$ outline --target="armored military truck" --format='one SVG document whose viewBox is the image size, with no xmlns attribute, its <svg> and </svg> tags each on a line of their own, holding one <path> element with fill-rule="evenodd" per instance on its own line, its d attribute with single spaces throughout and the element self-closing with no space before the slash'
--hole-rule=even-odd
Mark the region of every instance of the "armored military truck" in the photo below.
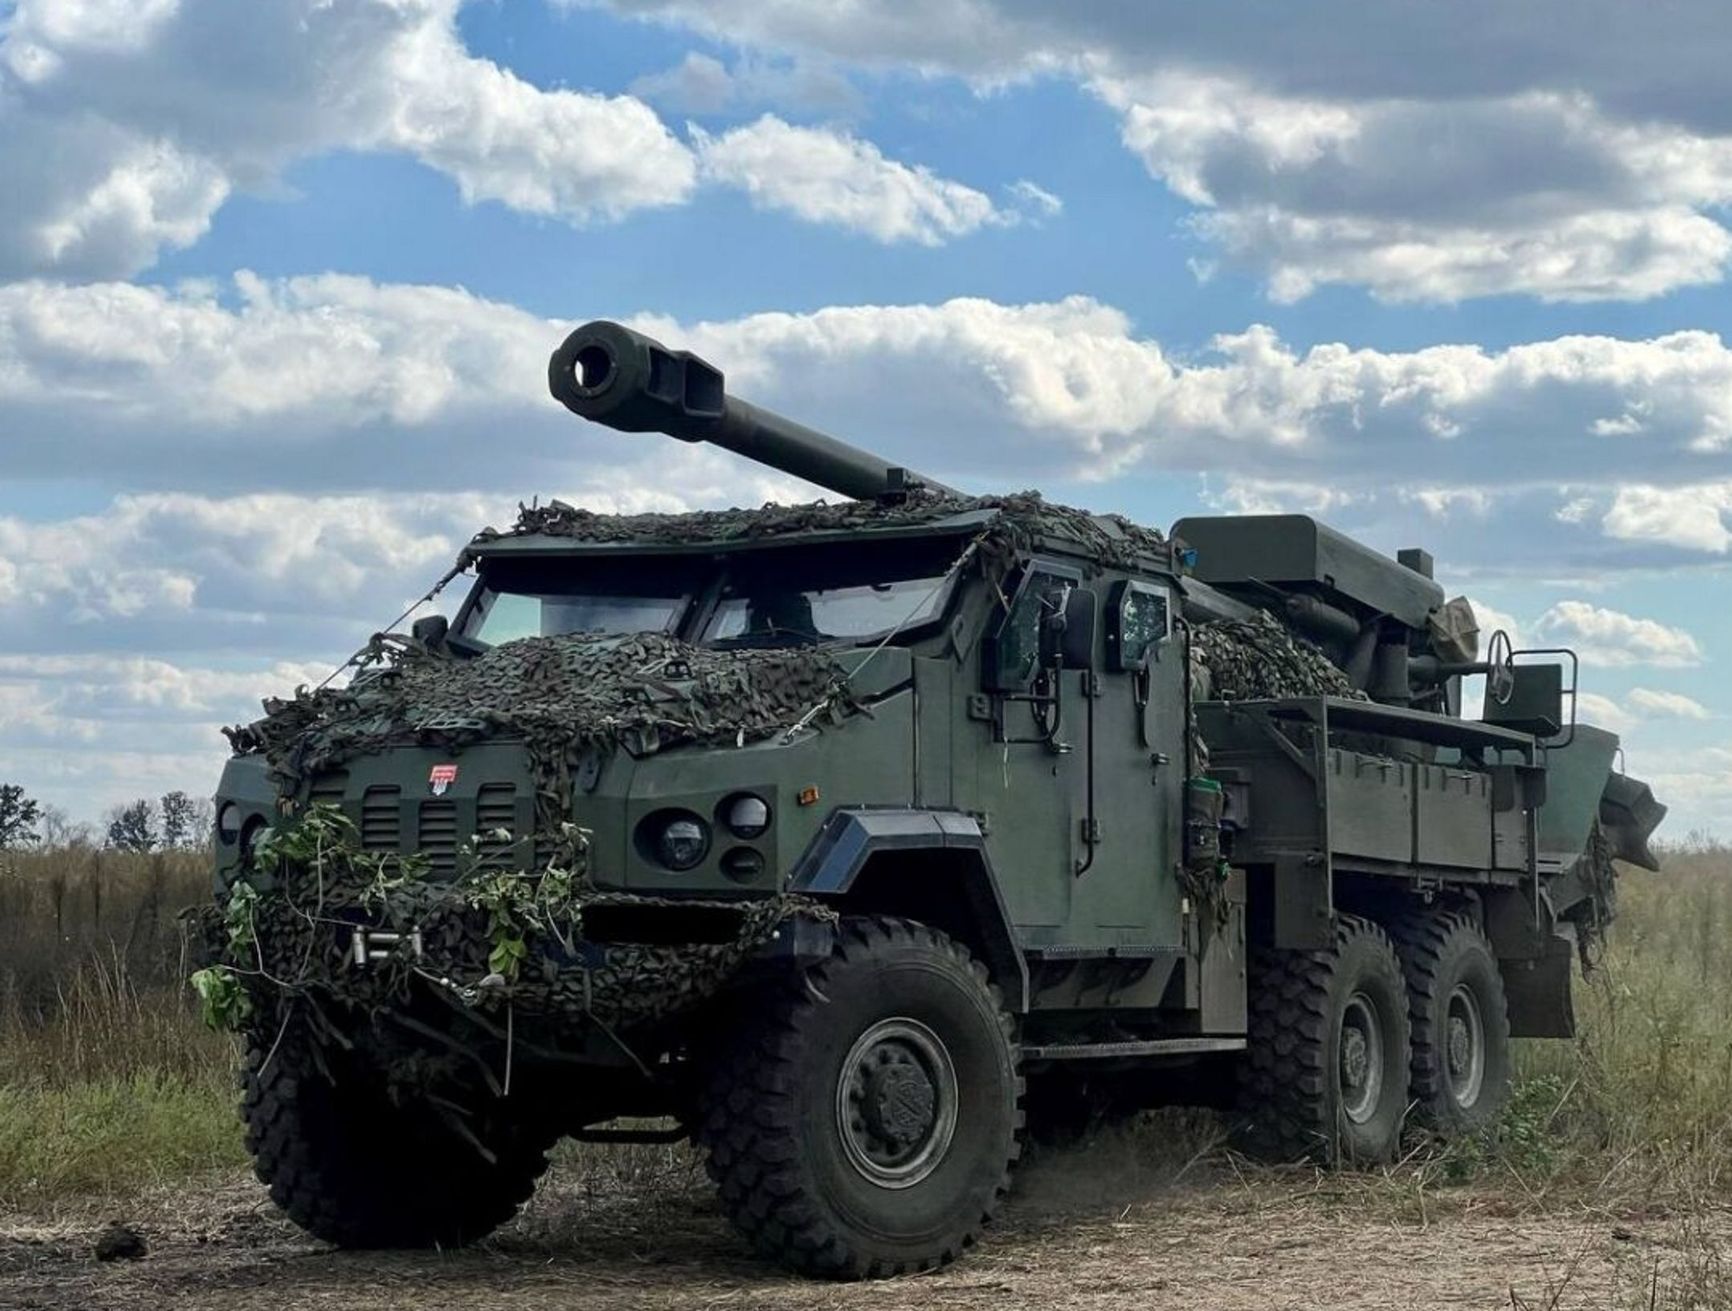
<svg viewBox="0 0 1732 1311">
<path fill-rule="evenodd" d="M 971 497 L 732 397 L 710 364 L 605 321 L 575 330 L 550 360 L 551 393 L 579 416 L 620 430 L 714 443 L 835 491 L 836 502 L 664 515 L 602 515 L 554 502 L 474 537 L 449 577 L 471 579 L 456 611 L 371 640 L 342 686 L 300 691 L 240 729 L 221 784 L 207 1005 L 245 1034 L 247 1142 L 276 1202 L 312 1234 L 349 1246 L 451 1245 L 487 1234 L 527 1197 L 555 1141 L 695 1140 L 734 1222 L 766 1255 L 815 1276 L 864 1277 L 933 1267 L 968 1248 L 1005 1194 L 1025 1136 L 1164 1101 L 1225 1106 L 1243 1145 L 1275 1159 L 1387 1161 L 1408 1125 L 1447 1137 L 1487 1125 L 1508 1096 L 1511 1036 L 1568 1036 L 1573 961 L 1588 958 L 1614 911 L 1613 859 L 1653 865 L 1647 839 L 1664 812 L 1644 785 L 1614 770 L 1617 738 L 1576 720 L 1574 655 L 1481 644 L 1470 606 L 1445 599 L 1423 550 L 1388 558 L 1302 515 L 1194 517 L 1163 533 L 1022 494 Z M 1464 681 L 1485 683 L 1483 713 L 1462 715 Z"/>
</svg>

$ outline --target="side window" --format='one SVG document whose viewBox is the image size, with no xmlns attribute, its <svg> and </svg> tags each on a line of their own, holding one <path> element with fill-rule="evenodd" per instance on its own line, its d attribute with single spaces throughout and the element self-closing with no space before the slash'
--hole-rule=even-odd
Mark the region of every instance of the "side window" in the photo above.
<svg viewBox="0 0 1732 1311">
<path fill-rule="evenodd" d="M 1109 598 L 1106 640 L 1109 667 L 1120 672 L 1142 669 L 1153 649 L 1171 635 L 1171 593 L 1159 585 L 1137 581 L 1124 581 L 1115 585 Z"/>
<path fill-rule="evenodd" d="M 1025 573 L 1006 616 L 997 631 L 989 637 L 983 650 L 986 687 L 993 691 L 1016 691 L 1028 688 L 1039 669 L 1042 623 L 1053 615 L 1063 613 L 1068 593 L 1080 582 L 1077 577 L 1043 566 L 1035 566 Z"/>
</svg>

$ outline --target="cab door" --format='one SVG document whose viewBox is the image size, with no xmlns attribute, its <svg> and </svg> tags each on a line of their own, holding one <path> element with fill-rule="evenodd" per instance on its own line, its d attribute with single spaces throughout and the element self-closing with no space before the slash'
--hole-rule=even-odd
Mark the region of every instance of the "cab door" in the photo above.
<svg viewBox="0 0 1732 1311">
<path fill-rule="evenodd" d="M 1028 944 L 1070 942 L 1071 902 L 1076 870 L 1083 857 L 1086 763 L 1077 735 L 1082 731 L 1082 692 L 1089 671 L 1057 667 L 1042 660 L 1043 629 L 1064 613 L 1070 595 L 1083 581 L 1079 570 L 1062 563 L 1034 560 L 1017 577 L 1000 617 L 989 623 L 980 648 L 981 691 L 969 699 L 968 722 L 958 740 L 968 742 L 968 769 L 957 768 L 957 805 L 985 815 L 990 853 L 1011 920 Z"/>
<path fill-rule="evenodd" d="M 1173 639 L 1173 594 L 1163 582 L 1121 578 L 1104 585 L 1090 733 L 1093 774 L 1094 847 L 1091 860 L 1077 872 L 1073 894 L 1073 930 L 1108 945 L 1177 946 L 1182 942 L 1181 894 L 1175 868 L 1181 856 L 1186 687 L 1183 646 Z"/>
</svg>

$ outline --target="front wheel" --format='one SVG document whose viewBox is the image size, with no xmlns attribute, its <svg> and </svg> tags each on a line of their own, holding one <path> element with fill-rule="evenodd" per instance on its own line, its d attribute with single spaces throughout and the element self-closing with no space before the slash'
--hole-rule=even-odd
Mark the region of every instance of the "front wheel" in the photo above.
<svg viewBox="0 0 1732 1311">
<path fill-rule="evenodd" d="M 547 1167 L 547 1153 L 557 1136 L 543 1117 L 520 1113 L 519 1105 L 479 1095 L 466 1124 L 422 1101 L 392 1101 L 375 1076 L 335 1052 L 316 1054 L 295 1025 L 273 1044 L 260 1038 L 250 1042 L 243 1082 L 243 1119 L 256 1173 L 278 1206 L 308 1233 L 343 1247 L 363 1249 L 453 1247 L 480 1239 L 515 1214 Z"/>
<path fill-rule="evenodd" d="M 1009 1169 L 1019 1153 L 1022 1085 L 1011 1021 L 982 967 L 948 936 L 922 925 L 888 918 L 844 920 L 832 958 L 757 998 L 756 1014 L 716 1063 L 706 1087 L 698 1133 L 727 1214 L 762 1253 L 804 1273 L 835 1278 L 869 1278 L 944 1265 L 972 1243 L 1009 1186 Z"/>
</svg>

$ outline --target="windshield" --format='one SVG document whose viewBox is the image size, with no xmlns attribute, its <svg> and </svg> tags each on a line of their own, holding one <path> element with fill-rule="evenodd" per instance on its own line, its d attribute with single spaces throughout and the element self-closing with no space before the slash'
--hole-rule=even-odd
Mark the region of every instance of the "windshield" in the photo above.
<svg viewBox="0 0 1732 1311">
<path fill-rule="evenodd" d="M 684 596 L 640 596 L 585 592 L 496 592 L 488 589 L 479 600 L 464 635 L 490 646 L 529 636 L 552 636 L 579 633 L 615 634 L 638 633 L 673 633 L 689 599 Z"/>
<path fill-rule="evenodd" d="M 660 633 L 718 646 L 775 646 L 874 641 L 937 619 L 949 600 L 948 575 L 964 544 L 948 536 L 897 541 L 771 547 L 723 554 L 589 557 L 579 555 L 497 559 L 483 563 L 481 579 L 453 631 L 470 645 L 488 647 L 535 635 Z"/>
<path fill-rule="evenodd" d="M 944 574 L 840 587 L 805 587 L 769 577 L 729 584 L 705 628 L 704 641 L 715 643 L 860 640 L 931 619 L 942 605 Z"/>
</svg>

